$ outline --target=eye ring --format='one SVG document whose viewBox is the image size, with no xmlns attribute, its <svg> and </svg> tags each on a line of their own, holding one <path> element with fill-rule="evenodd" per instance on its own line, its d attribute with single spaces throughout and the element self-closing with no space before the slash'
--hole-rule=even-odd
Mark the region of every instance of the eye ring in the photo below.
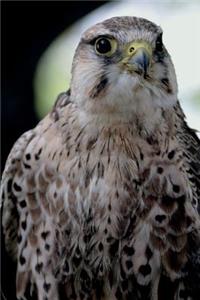
<svg viewBox="0 0 200 300">
<path fill-rule="evenodd" d="M 115 52 L 117 48 L 117 43 L 115 39 L 113 38 L 103 37 L 99 37 L 95 42 L 95 50 L 98 55 L 105 56 L 109 57 L 110 56 L 115 53 Z"/>
</svg>

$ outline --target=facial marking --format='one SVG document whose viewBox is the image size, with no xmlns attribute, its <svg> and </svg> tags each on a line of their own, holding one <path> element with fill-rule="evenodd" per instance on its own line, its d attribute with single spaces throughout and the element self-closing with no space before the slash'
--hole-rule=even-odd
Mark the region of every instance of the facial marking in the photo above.
<svg viewBox="0 0 200 300">
<path fill-rule="evenodd" d="M 167 93 L 171 94 L 172 92 L 172 87 L 170 86 L 169 79 L 167 78 L 162 78 L 161 81 L 163 84 L 163 86 Z"/>
<path fill-rule="evenodd" d="M 101 76 L 99 81 L 90 92 L 89 95 L 92 99 L 96 98 L 102 94 L 105 90 L 108 84 L 108 79 L 109 78 L 105 77 L 105 75 L 102 75 L 102 78 Z"/>
</svg>

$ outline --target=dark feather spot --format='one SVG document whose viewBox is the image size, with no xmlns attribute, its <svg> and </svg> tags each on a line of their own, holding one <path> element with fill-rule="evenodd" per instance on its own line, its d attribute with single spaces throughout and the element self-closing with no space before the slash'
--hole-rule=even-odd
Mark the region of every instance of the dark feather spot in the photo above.
<svg viewBox="0 0 200 300">
<path fill-rule="evenodd" d="M 76 247 L 76 255 L 78 256 L 82 255 L 81 254 L 79 247 Z"/>
<path fill-rule="evenodd" d="M 39 160 L 40 156 L 37 154 L 35 154 L 35 160 Z"/>
<path fill-rule="evenodd" d="M 148 144 L 153 145 L 154 142 L 152 137 L 150 136 L 146 138 L 148 139 L 147 140 Z"/>
<path fill-rule="evenodd" d="M 23 162 L 24 167 L 27 169 L 31 169 L 31 166 Z"/>
<path fill-rule="evenodd" d="M 180 192 L 180 188 L 179 185 L 173 185 L 173 190 L 175 193 L 179 193 Z"/>
<path fill-rule="evenodd" d="M 49 251 L 50 249 L 50 245 L 46 243 L 45 246 L 45 250 Z"/>
<path fill-rule="evenodd" d="M 128 256 L 132 256 L 135 252 L 134 248 L 132 247 L 130 247 L 126 245 L 127 246 L 124 246 L 123 250 Z"/>
<path fill-rule="evenodd" d="M 26 202 L 27 201 L 23 200 L 22 201 L 21 200 L 19 204 L 21 208 L 25 208 L 26 206 Z"/>
<path fill-rule="evenodd" d="M 113 242 L 110 246 L 109 252 L 111 257 L 114 257 L 115 256 L 117 251 L 118 251 L 119 246 L 119 242 L 117 239 L 115 242 L 114 240 L 114 244 Z"/>
<path fill-rule="evenodd" d="M 20 256 L 19 260 L 21 265 L 24 265 L 26 263 L 26 259 L 22 256 Z"/>
<path fill-rule="evenodd" d="M 41 255 L 41 251 L 38 247 L 36 250 L 36 252 L 38 256 Z"/>
<path fill-rule="evenodd" d="M 140 152 L 140 159 L 143 160 L 144 158 L 144 156 L 142 152 Z"/>
<path fill-rule="evenodd" d="M 50 231 L 45 231 L 41 233 L 41 236 L 45 241 L 46 239 L 50 233 Z"/>
<path fill-rule="evenodd" d="M 17 192 L 21 192 L 22 190 L 22 188 L 15 182 L 14 181 L 13 187 Z"/>
<path fill-rule="evenodd" d="M 159 222 L 159 223 L 163 223 L 161 222 L 166 219 L 166 216 L 164 215 L 156 215 L 155 218 L 155 220 Z"/>
<path fill-rule="evenodd" d="M 67 229 L 66 228 L 65 233 L 68 237 L 70 235 L 70 231 L 71 230 Z"/>
<path fill-rule="evenodd" d="M 108 236 L 106 240 L 108 242 L 106 243 L 111 243 L 113 239 L 111 236 Z"/>
<path fill-rule="evenodd" d="M 42 151 L 42 149 L 41 147 L 38 151 L 37 155 L 40 155 Z"/>
<path fill-rule="evenodd" d="M 41 263 L 37 263 L 35 267 L 35 269 L 39 274 L 41 272 L 43 265 L 42 261 Z"/>
<path fill-rule="evenodd" d="M 53 161 L 54 160 L 57 153 L 56 151 L 55 151 L 52 157 Z"/>
<path fill-rule="evenodd" d="M 102 274 L 103 272 L 103 265 L 101 264 L 99 268 L 99 270 Z"/>
<path fill-rule="evenodd" d="M 17 201 L 17 197 L 15 195 L 11 194 L 10 198 L 13 203 L 16 203 Z"/>
<path fill-rule="evenodd" d="M 169 207 L 173 205 L 174 205 L 175 199 L 167 195 L 166 195 L 162 197 L 162 203 L 165 207 Z"/>
<path fill-rule="evenodd" d="M 28 153 L 25 155 L 26 159 L 26 160 L 30 160 L 31 159 L 31 155 L 32 154 Z"/>
<path fill-rule="evenodd" d="M 175 153 L 175 151 L 173 150 L 168 153 L 168 157 L 170 160 L 174 157 Z"/>
<path fill-rule="evenodd" d="M 21 222 L 21 226 L 23 230 L 26 230 L 27 225 L 26 220 L 25 220 Z"/>
<path fill-rule="evenodd" d="M 163 168 L 162 167 L 158 167 L 157 170 L 158 173 L 161 174 L 163 173 Z"/>
<path fill-rule="evenodd" d="M 46 293 L 47 292 L 48 293 L 50 289 L 51 285 L 52 284 L 48 283 L 44 282 L 43 287 Z"/>
<path fill-rule="evenodd" d="M 149 264 L 144 265 L 140 266 L 139 271 L 143 276 L 146 276 L 150 274 L 151 272 L 151 268 Z"/>
<path fill-rule="evenodd" d="M 98 247 L 100 252 L 103 251 L 103 244 L 100 242 Z"/>
<path fill-rule="evenodd" d="M 153 253 L 149 247 L 148 245 L 145 252 L 145 253 L 148 260 L 150 260 L 151 256 L 152 258 Z"/>
<path fill-rule="evenodd" d="M 67 274 L 69 271 L 69 265 L 67 261 L 65 261 L 64 270 Z"/>
<path fill-rule="evenodd" d="M 126 266 L 129 271 L 133 266 L 133 264 L 131 260 L 127 260 L 126 262 Z"/>
<path fill-rule="evenodd" d="M 74 256 L 72 260 L 74 265 L 76 268 L 80 265 L 82 258 L 83 257 L 80 257 Z"/>
<path fill-rule="evenodd" d="M 19 235 L 18 236 L 17 242 L 20 243 L 21 243 L 22 239 L 22 237 L 23 236 Z"/>
</svg>

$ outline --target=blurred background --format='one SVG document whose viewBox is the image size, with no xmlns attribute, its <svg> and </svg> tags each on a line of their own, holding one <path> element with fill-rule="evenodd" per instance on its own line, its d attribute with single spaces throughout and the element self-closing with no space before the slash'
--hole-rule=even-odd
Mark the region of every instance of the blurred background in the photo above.
<svg viewBox="0 0 200 300">
<path fill-rule="evenodd" d="M 200 5 L 199 0 L 178 1 L 143 1 L 123 1 L 119 1 L 34 1 L 30 2 L 22 1 L 1 1 L 2 11 L 2 82 L 2 132 L 1 155 L 1 170 L 3 170 L 6 158 L 14 142 L 23 132 L 35 126 L 40 119 L 50 110 L 58 93 L 69 88 L 71 63 L 74 51 L 80 38 L 81 33 L 91 25 L 106 18 L 119 15 L 134 15 L 147 18 L 159 24 L 164 30 L 164 42 L 173 59 L 177 75 L 179 87 L 179 98 L 190 126 L 200 130 L 200 61 L 199 57 L 200 49 L 199 31 L 200 27 Z M 15 266 L 2 250 L 2 295 L 3 299 L 15 300 Z"/>
</svg>

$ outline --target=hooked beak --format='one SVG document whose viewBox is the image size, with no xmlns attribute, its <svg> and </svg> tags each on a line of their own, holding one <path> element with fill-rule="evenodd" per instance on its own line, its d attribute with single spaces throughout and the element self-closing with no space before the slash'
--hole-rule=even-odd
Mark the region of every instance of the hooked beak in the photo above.
<svg viewBox="0 0 200 300">
<path fill-rule="evenodd" d="M 146 75 L 151 62 L 152 54 L 152 49 L 150 45 L 145 42 L 132 42 L 126 47 L 124 52 L 124 56 L 121 62 L 130 72 L 134 71 L 135 72 L 145 76 Z"/>
</svg>

